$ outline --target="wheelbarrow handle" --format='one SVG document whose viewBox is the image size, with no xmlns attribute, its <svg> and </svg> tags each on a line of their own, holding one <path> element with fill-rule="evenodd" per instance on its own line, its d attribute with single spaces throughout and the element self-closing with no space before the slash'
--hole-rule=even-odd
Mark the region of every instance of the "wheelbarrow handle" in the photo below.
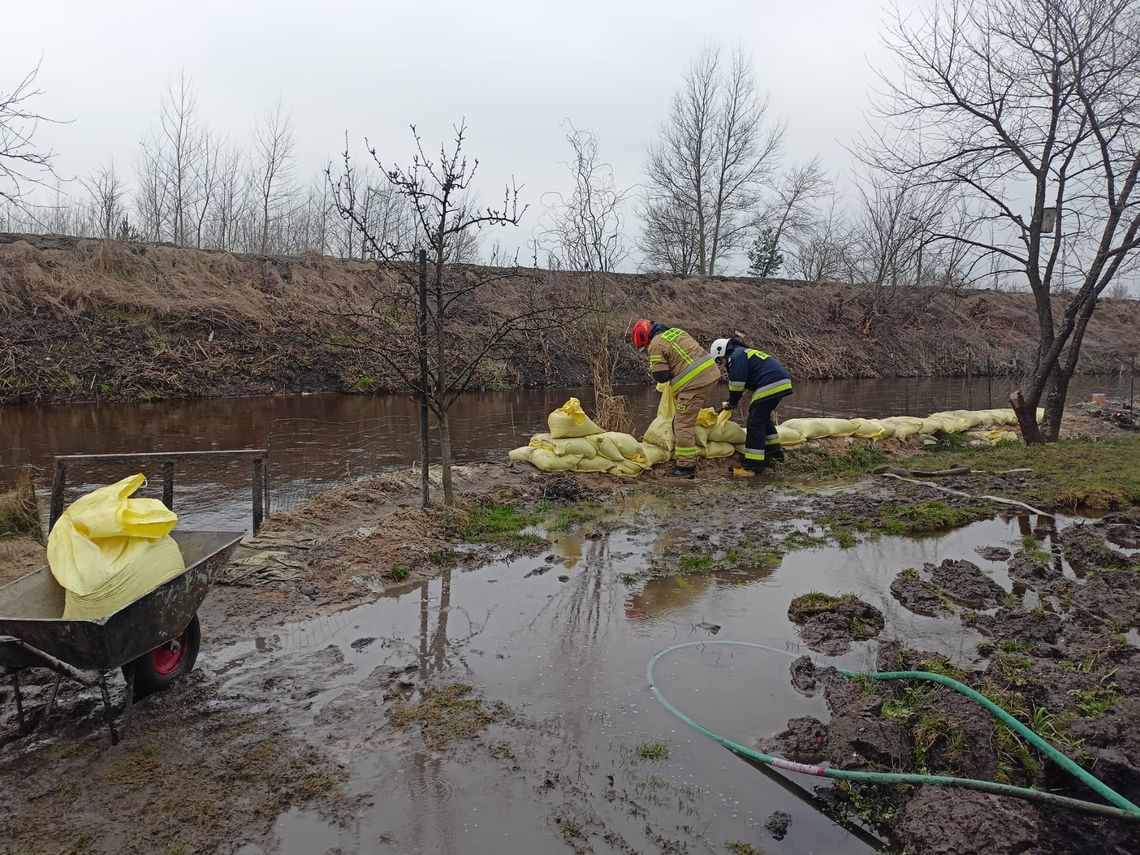
<svg viewBox="0 0 1140 855">
<path fill-rule="evenodd" d="M 101 675 L 92 676 L 88 673 L 76 668 L 22 640 L 15 638 L 15 643 L 20 647 L 43 661 L 43 665 L 59 673 L 63 674 L 80 683 L 87 686 L 95 686 L 100 683 Z"/>
</svg>

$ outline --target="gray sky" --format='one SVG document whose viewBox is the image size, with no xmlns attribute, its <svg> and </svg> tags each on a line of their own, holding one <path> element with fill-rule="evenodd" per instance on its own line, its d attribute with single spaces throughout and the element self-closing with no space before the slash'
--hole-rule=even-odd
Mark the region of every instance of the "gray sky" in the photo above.
<svg viewBox="0 0 1140 855">
<path fill-rule="evenodd" d="M 538 219 L 541 193 L 567 189 L 564 117 L 598 134 L 602 157 L 613 165 L 619 186 L 641 181 L 645 145 L 652 137 L 684 68 L 706 41 L 730 49 L 738 43 L 752 55 L 759 87 L 770 93 L 772 113 L 788 121 L 785 164 L 819 155 L 832 173 L 851 167 L 844 145 L 860 132 L 874 76 L 871 67 L 888 61 L 879 41 L 885 6 L 877 0 L 581 0 L 571 3 L 513 0 L 374 2 L 270 0 L 171 2 L 167 0 L 47 0 L 19 3 L 9 0 L 2 16 L 8 38 L 0 55 L 0 80 L 7 89 L 41 58 L 39 112 L 70 124 L 41 126 L 38 141 L 58 151 L 57 170 L 62 177 L 82 175 L 113 157 L 119 170 L 129 175 L 139 138 L 155 125 L 165 87 L 184 69 L 196 84 L 202 114 L 213 128 L 246 146 L 254 124 L 278 98 L 291 115 L 296 134 L 298 177 L 307 181 L 338 149 L 346 129 L 354 140 L 367 135 L 387 158 L 406 161 L 411 151 L 407 125 L 415 121 L 433 148 L 458 117 L 467 117 L 471 152 L 481 158 L 480 196 L 492 201 L 513 173 L 532 206 L 517 237 L 524 243 Z M 901 0 L 903 8 L 926 6 L 925 0 Z"/>
</svg>

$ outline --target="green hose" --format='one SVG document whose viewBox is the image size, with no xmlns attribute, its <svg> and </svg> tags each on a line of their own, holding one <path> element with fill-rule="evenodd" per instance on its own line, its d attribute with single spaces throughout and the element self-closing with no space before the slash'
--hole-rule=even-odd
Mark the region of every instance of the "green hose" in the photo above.
<svg viewBox="0 0 1140 855">
<path fill-rule="evenodd" d="M 1109 801 L 1113 806 L 1066 797 L 1035 789 L 975 779 L 926 774 L 853 771 L 798 763 L 744 746 L 718 734 L 690 718 L 667 699 L 657 687 L 654 675 L 655 666 L 663 657 L 680 649 L 717 644 L 755 648 L 788 656 L 788 651 L 766 645 L 748 642 L 715 640 L 677 644 L 660 651 L 652 657 L 647 666 L 647 679 L 654 696 L 675 716 L 688 725 L 736 754 L 783 770 L 840 780 L 849 780 L 869 783 L 934 784 L 960 787 L 1024 799 L 1127 820 L 1140 821 L 1140 808 L 1089 773 L 1004 710 L 971 688 L 944 675 L 927 672 L 860 672 L 843 669 L 836 670 L 847 677 L 867 677 L 878 680 L 911 679 L 935 682 L 948 687 L 975 700 L 1015 733 L 1036 747 L 1048 758 Z"/>
</svg>

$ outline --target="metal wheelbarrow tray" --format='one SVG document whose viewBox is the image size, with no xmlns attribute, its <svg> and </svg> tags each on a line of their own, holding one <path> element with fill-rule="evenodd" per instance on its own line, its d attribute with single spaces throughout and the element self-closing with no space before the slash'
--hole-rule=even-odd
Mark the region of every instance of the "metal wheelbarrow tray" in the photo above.
<svg viewBox="0 0 1140 855">
<path fill-rule="evenodd" d="M 135 664 L 149 655 L 154 661 L 148 663 L 160 677 L 168 667 L 173 675 L 181 663 L 181 646 L 188 635 L 194 635 L 191 656 L 196 655 L 198 626 L 195 614 L 207 594 L 212 574 L 226 563 L 243 534 L 238 532 L 178 531 L 171 532 L 181 551 L 187 569 L 104 619 L 62 619 L 65 594 L 46 566 L 0 588 L 0 666 L 11 675 L 21 730 L 24 718 L 18 676 L 20 670 L 31 667 L 51 668 L 58 675 L 37 726 L 50 714 L 61 678 L 65 676 L 100 688 L 113 743 L 119 739 L 112 717 L 106 679 L 108 672 L 121 667 L 128 683 L 126 720 L 135 696 Z"/>
</svg>

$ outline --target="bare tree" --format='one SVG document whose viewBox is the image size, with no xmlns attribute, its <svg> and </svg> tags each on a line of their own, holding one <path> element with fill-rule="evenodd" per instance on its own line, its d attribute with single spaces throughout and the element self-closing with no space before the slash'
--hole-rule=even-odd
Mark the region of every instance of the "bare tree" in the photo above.
<svg viewBox="0 0 1140 855">
<path fill-rule="evenodd" d="M 772 197 L 765 206 L 757 220 L 757 243 L 769 242 L 778 251 L 785 242 L 794 241 L 808 230 L 814 220 L 814 203 L 827 192 L 830 183 L 817 157 L 804 164 L 794 166 L 776 183 Z M 769 277 L 779 272 L 771 263 L 752 266 L 751 273 L 761 277 Z M 767 261 L 773 259 L 774 255 L 759 253 L 761 259 Z"/>
<path fill-rule="evenodd" d="M 1140 4 L 1135 0 L 963 0 L 940 3 L 913 24 L 896 13 L 889 44 L 903 68 L 901 80 L 884 79 L 885 96 L 878 109 L 883 125 L 873 140 L 874 163 L 908 179 L 965 193 L 977 207 L 979 224 L 993 225 L 992 238 L 979 232 L 968 238 L 937 232 L 931 237 L 959 242 L 1025 277 L 1037 307 L 1038 341 L 1032 369 L 1011 397 L 1026 442 L 1056 440 L 1070 380 L 1078 364 L 1082 342 L 1099 298 L 1140 246 L 1140 201 L 1135 190 L 1140 170 Z M 1071 291 L 1061 295 L 1060 261 L 1068 256 L 1074 271 Z M 1044 398 L 1045 416 L 1039 428 L 1035 412 Z"/>
<path fill-rule="evenodd" d="M 673 198 L 654 198 L 647 193 L 640 206 L 640 213 L 644 224 L 640 244 L 647 268 L 653 270 L 664 270 L 684 276 L 697 274 L 699 266 L 698 243 L 698 226 L 694 212 Z"/>
<path fill-rule="evenodd" d="M 135 207 L 144 238 L 156 242 L 160 241 L 170 206 L 169 189 L 160 140 L 152 137 L 142 139 L 135 163 L 136 184 Z"/>
<path fill-rule="evenodd" d="M 813 282 L 840 281 L 851 281 L 852 254 L 851 250 L 854 242 L 852 231 L 839 204 L 838 190 L 833 187 L 828 207 L 814 218 L 803 231 L 793 238 L 791 251 L 788 256 L 788 270 L 794 277 Z"/>
<path fill-rule="evenodd" d="M 88 193 L 95 217 L 95 227 L 99 236 L 105 239 L 112 239 L 118 234 L 125 212 L 123 202 L 125 195 L 125 188 L 112 160 L 110 164 L 95 171 L 83 184 Z"/>
<path fill-rule="evenodd" d="M 233 146 L 218 154 L 217 185 L 212 245 L 216 248 L 227 251 L 233 249 L 237 239 L 238 223 L 246 206 L 242 177 L 243 153 Z"/>
<path fill-rule="evenodd" d="M 416 231 L 405 245 L 393 241 L 406 237 L 397 232 L 389 239 L 362 217 L 360 192 L 352 187 L 352 159 L 346 146 L 341 174 L 334 178 L 330 167 L 328 177 L 336 210 L 365 238 L 381 272 L 375 297 L 367 310 L 344 312 L 351 347 L 373 356 L 434 415 L 438 429 L 444 499 L 449 506 L 454 500 L 449 412 L 459 396 L 471 386 L 485 362 L 517 338 L 574 319 L 538 293 L 537 282 L 529 281 L 520 294 L 518 280 L 527 276 L 520 270 L 497 273 L 470 271 L 453 274 L 450 269 L 455 250 L 469 232 L 488 227 L 517 225 L 526 208 L 519 208 L 517 186 L 506 187 L 502 205 L 477 209 L 466 204 L 479 165 L 464 155 L 465 125 L 458 125 L 451 146 L 441 145 L 437 158 L 428 157 L 413 125 L 416 152 L 409 166 L 384 165 L 374 148 L 369 152 L 388 182 L 407 202 L 415 215 Z M 415 267 L 405 261 L 415 255 L 417 244 L 425 248 L 430 274 L 420 290 Z M 422 448 L 424 504 L 428 504 L 427 447 Z M 485 319 L 475 330 L 468 321 L 476 312 Z M 423 300 L 417 313 L 417 297 Z"/>
<path fill-rule="evenodd" d="M 197 97 L 192 82 L 183 71 L 176 82 L 169 87 L 161 107 L 159 137 L 162 143 L 166 179 L 169 187 L 172 241 L 179 245 L 187 244 L 187 213 L 193 202 L 194 176 L 199 167 L 198 162 L 203 135 L 198 126 Z"/>
<path fill-rule="evenodd" d="M 706 46 L 686 72 L 680 89 L 675 93 L 669 117 L 660 130 L 658 141 L 650 147 L 647 166 L 647 208 L 669 211 L 680 209 L 687 213 L 683 220 L 692 220 L 693 235 L 685 241 L 695 246 L 696 273 L 714 275 L 722 259 L 740 247 L 751 221 L 747 215 L 755 210 L 761 188 L 770 178 L 779 158 L 784 132 L 783 123 L 768 123 L 768 101 L 757 94 L 751 62 L 738 48 L 728 69 L 722 69 L 720 49 Z M 669 235 L 669 231 L 647 234 L 644 243 L 647 249 L 656 250 Z M 651 264 L 661 264 L 686 253 L 666 252 L 663 257 L 648 256 Z M 659 219 L 649 221 L 647 231 L 654 228 Z M 675 225 L 679 219 L 668 218 Z"/>
<path fill-rule="evenodd" d="M 194 246 L 201 249 L 207 236 L 208 219 L 217 203 L 221 181 L 221 159 L 223 155 L 223 143 L 203 127 L 200 138 L 197 154 L 190 163 L 194 190 L 187 201 L 194 231 Z"/>
<path fill-rule="evenodd" d="M 282 105 L 278 102 L 255 131 L 255 150 L 251 168 L 251 182 L 256 197 L 260 219 L 260 252 L 265 253 L 269 250 L 271 228 L 276 218 L 286 209 L 293 194 L 292 184 L 294 137 L 289 117 L 283 113 Z"/>
<path fill-rule="evenodd" d="M 599 160 L 597 136 L 588 130 L 579 130 L 569 123 L 570 131 L 566 138 L 573 150 L 573 160 L 566 165 L 573 179 L 573 188 L 569 195 L 552 193 L 547 215 L 551 223 L 544 236 L 553 244 L 552 252 L 557 256 L 559 269 L 583 271 L 612 272 L 628 258 L 629 252 L 623 233 L 624 220 L 622 210 L 629 191 L 617 189 L 610 165 Z"/>
<path fill-rule="evenodd" d="M 0 90 L 0 199 L 15 205 L 23 195 L 25 184 L 42 185 L 45 179 L 54 175 L 51 168 L 53 152 L 40 150 L 33 144 L 33 138 L 40 123 L 48 120 L 31 108 L 30 102 L 43 93 L 34 86 L 40 68 L 39 63 L 10 90 Z"/>
</svg>

